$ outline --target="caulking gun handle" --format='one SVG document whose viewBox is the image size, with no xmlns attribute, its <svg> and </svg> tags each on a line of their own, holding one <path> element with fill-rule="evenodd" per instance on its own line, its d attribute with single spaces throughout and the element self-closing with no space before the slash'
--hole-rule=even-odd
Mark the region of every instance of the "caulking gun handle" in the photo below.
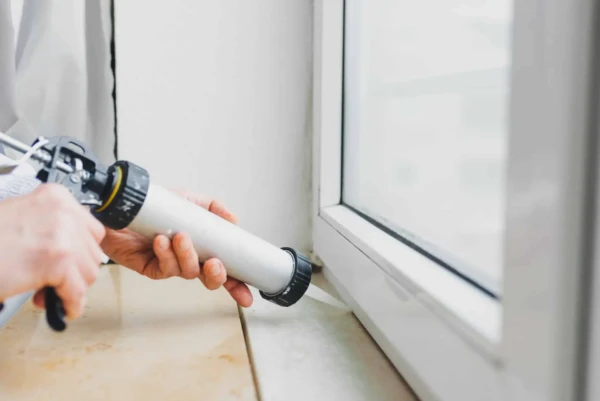
<svg viewBox="0 0 600 401">
<path fill-rule="evenodd" d="M 55 289 L 51 287 L 46 287 L 44 291 L 46 314 L 46 318 L 49 325 L 52 329 L 58 332 L 62 332 L 66 329 L 66 325 L 65 312 L 62 301 L 56 293 Z"/>
<path fill-rule="evenodd" d="M 65 311 L 64 306 L 62 301 L 56 292 L 54 288 L 50 287 L 46 287 L 44 291 L 46 314 L 46 319 L 48 324 L 54 331 L 61 332 L 65 330 L 67 326 L 66 323 Z"/>
</svg>

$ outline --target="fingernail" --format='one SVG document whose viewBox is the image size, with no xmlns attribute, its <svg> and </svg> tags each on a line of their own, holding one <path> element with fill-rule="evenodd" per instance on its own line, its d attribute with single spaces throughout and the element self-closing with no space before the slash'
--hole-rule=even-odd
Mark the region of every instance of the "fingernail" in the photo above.
<svg viewBox="0 0 600 401">
<path fill-rule="evenodd" d="M 178 242 L 178 251 L 182 252 L 188 250 L 190 246 L 189 247 L 189 243 L 187 239 L 184 239 Z"/>
<path fill-rule="evenodd" d="M 209 275 L 215 277 L 219 275 L 221 270 L 223 267 L 224 266 L 220 263 L 216 263 L 212 265 L 209 272 Z"/>
<path fill-rule="evenodd" d="M 159 242 L 158 244 L 161 249 L 166 250 L 168 249 L 169 245 L 169 240 L 165 237 L 161 237 L 159 238 Z"/>
</svg>

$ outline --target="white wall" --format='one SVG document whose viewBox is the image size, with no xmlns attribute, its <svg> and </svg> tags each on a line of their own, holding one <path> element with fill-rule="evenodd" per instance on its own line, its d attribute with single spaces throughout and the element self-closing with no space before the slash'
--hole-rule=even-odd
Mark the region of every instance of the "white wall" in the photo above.
<svg viewBox="0 0 600 401">
<path fill-rule="evenodd" d="M 116 1 L 118 120 L 120 158 L 131 160 L 149 169 L 154 181 L 164 185 L 188 187 L 224 201 L 240 217 L 241 226 L 280 246 L 292 246 L 310 250 L 310 133 L 312 72 L 312 0 L 169 0 L 145 0 L 144 2 Z"/>
</svg>

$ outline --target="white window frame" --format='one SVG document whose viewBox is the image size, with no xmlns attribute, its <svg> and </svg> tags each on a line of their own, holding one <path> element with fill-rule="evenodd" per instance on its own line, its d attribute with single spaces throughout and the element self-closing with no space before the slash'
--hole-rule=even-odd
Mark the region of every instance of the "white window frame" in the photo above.
<svg viewBox="0 0 600 401">
<path fill-rule="evenodd" d="M 515 0 L 511 76 L 505 260 L 502 303 L 491 298 L 411 248 L 406 246 L 341 204 L 344 0 L 315 0 L 314 28 L 313 227 L 314 251 L 325 263 L 324 273 L 422 400 L 497 401 L 501 400 L 558 401 L 585 400 L 585 319 L 581 305 L 588 293 L 585 281 L 591 267 L 591 247 L 585 240 L 590 230 L 594 194 L 590 187 L 595 126 L 592 116 L 596 103 L 593 72 L 596 67 L 594 25 L 595 8 L 593 0 Z"/>
</svg>

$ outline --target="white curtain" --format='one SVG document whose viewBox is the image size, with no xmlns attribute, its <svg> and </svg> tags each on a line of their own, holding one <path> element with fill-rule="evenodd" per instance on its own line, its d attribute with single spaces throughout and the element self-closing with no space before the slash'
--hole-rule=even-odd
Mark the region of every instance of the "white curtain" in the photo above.
<svg viewBox="0 0 600 401">
<path fill-rule="evenodd" d="M 30 143 L 38 136 L 50 136 L 65 135 L 76 138 L 90 145 L 98 157 L 105 163 L 113 162 L 114 136 L 114 113 L 112 97 L 113 83 L 110 48 L 111 33 L 110 0 L 0 0 L 0 130 L 26 143 Z"/>
</svg>

